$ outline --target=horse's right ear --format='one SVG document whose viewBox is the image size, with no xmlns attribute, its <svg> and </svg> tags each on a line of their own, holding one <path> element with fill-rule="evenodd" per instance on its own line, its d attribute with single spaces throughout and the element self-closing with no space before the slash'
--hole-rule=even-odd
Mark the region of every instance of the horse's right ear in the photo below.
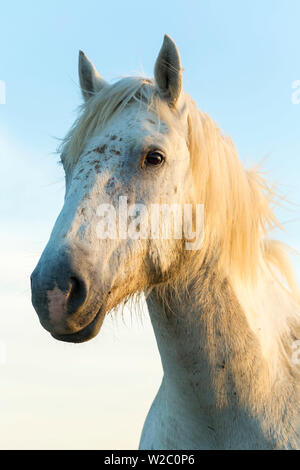
<svg viewBox="0 0 300 470">
<path fill-rule="evenodd" d="M 102 87 L 106 85 L 106 81 L 101 77 L 92 63 L 86 55 L 81 51 L 79 51 L 79 63 L 78 67 L 79 73 L 79 77 L 82 94 L 85 101 L 86 101 L 92 96 L 96 93 L 101 90 Z"/>
<path fill-rule="evenodd" d="M 166 100 L 170 106 L 175 106 L 176 103 L 180 95 L 182 88 L 182 69 L 180 56 L 175 42 L 167 35 L 165 35 L 163 43 L 155 64 L 155 80 L 162 98 Z"/>
</svg>

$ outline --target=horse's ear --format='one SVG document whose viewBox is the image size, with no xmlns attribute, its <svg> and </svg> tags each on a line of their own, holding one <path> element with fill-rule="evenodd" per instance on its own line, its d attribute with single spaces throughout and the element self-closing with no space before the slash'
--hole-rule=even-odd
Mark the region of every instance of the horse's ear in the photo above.
<svg viewBox="0 0 300 470">
<path fill-rule="evenodd" d="M 182 72 L 180 56 L 175 43 L 168 35 L 165 35 L 163 43 L 155 64 L 155 80 L 162 98 L 169 102 L 169 106 L 174 106 L 180 95 L 182 88 Z"/>
<path fill-rule="evenodd" d="M 81 51 L 79 51 L 79 67 L 78 65 L 80 85 L 83 97 L 86 101 L 93 95 L 99 91 L 104 85 L 105 87 L 106 82 L 100 75 L 92 63 L 86 55 Z"/>
</svg>

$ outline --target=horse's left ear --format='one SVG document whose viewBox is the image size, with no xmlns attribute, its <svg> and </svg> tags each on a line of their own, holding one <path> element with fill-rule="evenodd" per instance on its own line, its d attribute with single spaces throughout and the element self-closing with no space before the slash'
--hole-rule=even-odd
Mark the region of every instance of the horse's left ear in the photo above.
<svg viewBox="0 0 300 470">
<path fill-rule="evenodd" d="M 81 88 L 83 96 L 86 101 L 92 96 L 99 91 L 102 87 L 106 85 L 106 81 L 100 76 L 95 67 L 86 55 L 81 51 L 79 51 L 79 61 L 78 68 L 80 83 Z"/>
<path fill-rule="evenodd" d="M 175 106 L 176 103 L 180 95 L 182 88 L 182 72 L 180 56 L 175 42 L 167 35 L 165 35 L 163 43 L 155 64 L 155 80 L 162 98 L 166 100 L 170 106 Z"/>
</svg>

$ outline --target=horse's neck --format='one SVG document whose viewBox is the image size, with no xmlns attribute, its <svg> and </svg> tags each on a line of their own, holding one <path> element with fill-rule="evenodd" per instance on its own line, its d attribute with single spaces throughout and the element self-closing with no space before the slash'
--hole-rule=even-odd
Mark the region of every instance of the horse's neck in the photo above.
<svg viewBox="0 0 300 470">
<path fill-rule="evenodd" d="M 165 292 L 165 301 L 154 291 L 149 297 L 147 301 L 162 361 L 164 372 L 163 391 L 165 400 L 169 401 L 168 410 L 173 409 L 178 428 L 183 427 L 184 432 L 195 425 L 195 429 L 190 429 L 191 436 L 195 436 L 200 429 L 202 445 L 223 448 L 267 448 L 295 446 L 296 437 L 293 433 L 293 424 L 296 420 L 297 409 L 295 384 L 288 366 L 284 367 L 273 376 L 271 364 L 272 354 L 268 358 L 263 354 L 260 341 L 249 325 L 247 318 L 229 282 L 206 270 L 196 284 L 201 286 L 200 293 L 194 283 L 177 295 Z"/>
</svg>

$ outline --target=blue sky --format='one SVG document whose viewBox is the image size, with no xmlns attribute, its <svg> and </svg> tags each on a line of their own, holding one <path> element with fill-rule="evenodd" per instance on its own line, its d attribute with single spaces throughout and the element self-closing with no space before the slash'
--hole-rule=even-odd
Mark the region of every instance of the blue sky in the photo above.
<svg viewBox="0 0 300 470">
<path fill-rule="evenodd" d="M 124 75 L 142 73 L 152 77 L 154 63 L 165 32 L 174 38 L 180 51 L 184 70 L 184 87 L 198 103 L 200 109 L 208 112 L 233 139 L 242 158 L 255 163 L 268 156 L 264 166 L 270 181 L 280 183 L 281 192 L 294 204 L 278 212 L 287 232 L 279 237 L 300 250 L 300 105 L 292 104 L 292 83 L 300 78 L 300 2 L 296 0 L 270 0 L 256 1 L 221 0 L 123 1 L 20 1 L 13 0 L 0 6 L 0 79 L 6 82 L 6 105 L 0 105 L 1 215 L 1 259 L 0 292 L 3 311 L 7 313 L 0 320 L 0 334 L 7 345 L 7 363 L 2 369 L 8 400 L 6 424 L 11 431 L 5 436 L 7 448 L 17 442 L 29 447 L 34 444 L 46 445 L 37 432 L 38 426 L 48 423 L 49 429 L 60 428 L 57 436 L 45 435 L 53 446 L 79 444 L 83 447 L 94 441 L 76 438 L 66 440 L 66 421 L 71 417 L 72 403 L 64 402 L 65 414 L 54 415 L 62 388 L 66 397 L 75 385 L 64 376 L 64 366 L 85 371 L 88 377 L 93 377 L 94 355 L 106 352 L 111 361 L 98 366 L 99 386 L 107 383 L 106 396 L 110 414 L 96 416 L 111 427 L 107 434 L 97 428 L 96 418 L 92 426 L 99 434 L 98 446 L 136 446 L 141 424 L 161 376 L 160 366 L 152 333 L 146 319 L 142 334 L 133 328 L 125 333 L 120 330 L 118 346 L 110 339 L 112 328 L 93 342 L 78 349 L 52 342 L 37 323 L 30 301 L 28 277 L 44 246 L 63 201 L 64 177 L 55 152 L 59 139 L 64 136 L 76 116 L 76 109 L 81 101 L 77 75 L 78 49 L 84 50 L 107 81 Z M 126 407 L 117 410 L 109 400 L 112 379 L 116 387 L 120 386 L 112 370 L 119 374 L 129 366 L 132 374 L 130 381 L 123 377 L 130 402 L 137 403 L 135 411 L 140 424 L 126 429 L 126 440 L 123 433 L 112 434 L 121 413 L 126 421 Z M 44 374 L 35 358 L 35 344 L 44 351 L 43 359 L 48 375 Z M 29 415 L 35 424 L 24 442 L 21 432 Z M 17 391 L 22 389 L 32 405 L 30 410 L 24 410 L 21 392 Z M 46 399 L 50 405 L 48 414 L 41 405 Z M 147 367 L 142 367 L 136 356 L 145 358 Z M 13 411 L 23 409 L 24 422 Z M 15 434 L 12 417 L 20 432 Z M 82 427 L 86 425 L 84 415 L 80 416 Z M 140 334 L 144 335 L 148 342 L 141 342 Z M 146 383 L 141 394 L 140 382 Z M 112 396 L 116 404 L 119 395 Z M 121 358 L 115 351 L 122 351 Z"/>
<path fill-rule="evenodd" d="M 291 104 L 292 82 L 300 78 L 299 29 L 298 22 L 300 7 L 298 0 L 284 2 L 274 0 L 243 2 L 229 0 L 157 2 L 119 1 L 103 2 L 86 0 L 83 7 L 82 2 L 66 1 L 59 2 L 13 1 L 1 8 L 0 46 L 1 50 L 0 79 L 6 82 L 8 104 L 0 106 L 0 128 L 10 142 L 30 153 L 25 163 L 29 176 L 32 169 L 46 170 L 48 185 L 63 179 L 62 170 L 56 166 L 57 157 L 52 155 L 57 146 L 56 138 L 63 137 L 73 121 L 81 99 L 77 79 L 77 58 L 79 49 L 84 49 L 107 80 L 113 80 L 123 75 L 141 72 L 151 76 L 155 59 L 165 31 L 178 43 L 184 68 L 184 86 L 203 110 L 207 111 L 234 140 L 242 157 L 257 161 L 268 155 L 265 167 L 271 179 L 281 183 L 285 195 L 293 201 L 300 203 L 298 178 L 300 166 L 300 106 Z M 14 200 L 20 201 L 18 173 L 25 181 L 23 167 L 9 161 L 14 168 L 17 185 L 9 169 L 4 190 L 10 190 L 10 203 L 6 203 L 6 217 L 13 217 Z M 56 204 L 51 187 L 38 192 L 51 211 Z M 38 207 L 19 207 L 19 213 L 35 218 Z M 30 180 L 28 192 L 36 190 L 41 182 Z M 54 187 L 61 202 L 63 189 L 60 185 Z M 6 156 L 2 165 L 2 171 L 6 172 Z"/>
</svg>

